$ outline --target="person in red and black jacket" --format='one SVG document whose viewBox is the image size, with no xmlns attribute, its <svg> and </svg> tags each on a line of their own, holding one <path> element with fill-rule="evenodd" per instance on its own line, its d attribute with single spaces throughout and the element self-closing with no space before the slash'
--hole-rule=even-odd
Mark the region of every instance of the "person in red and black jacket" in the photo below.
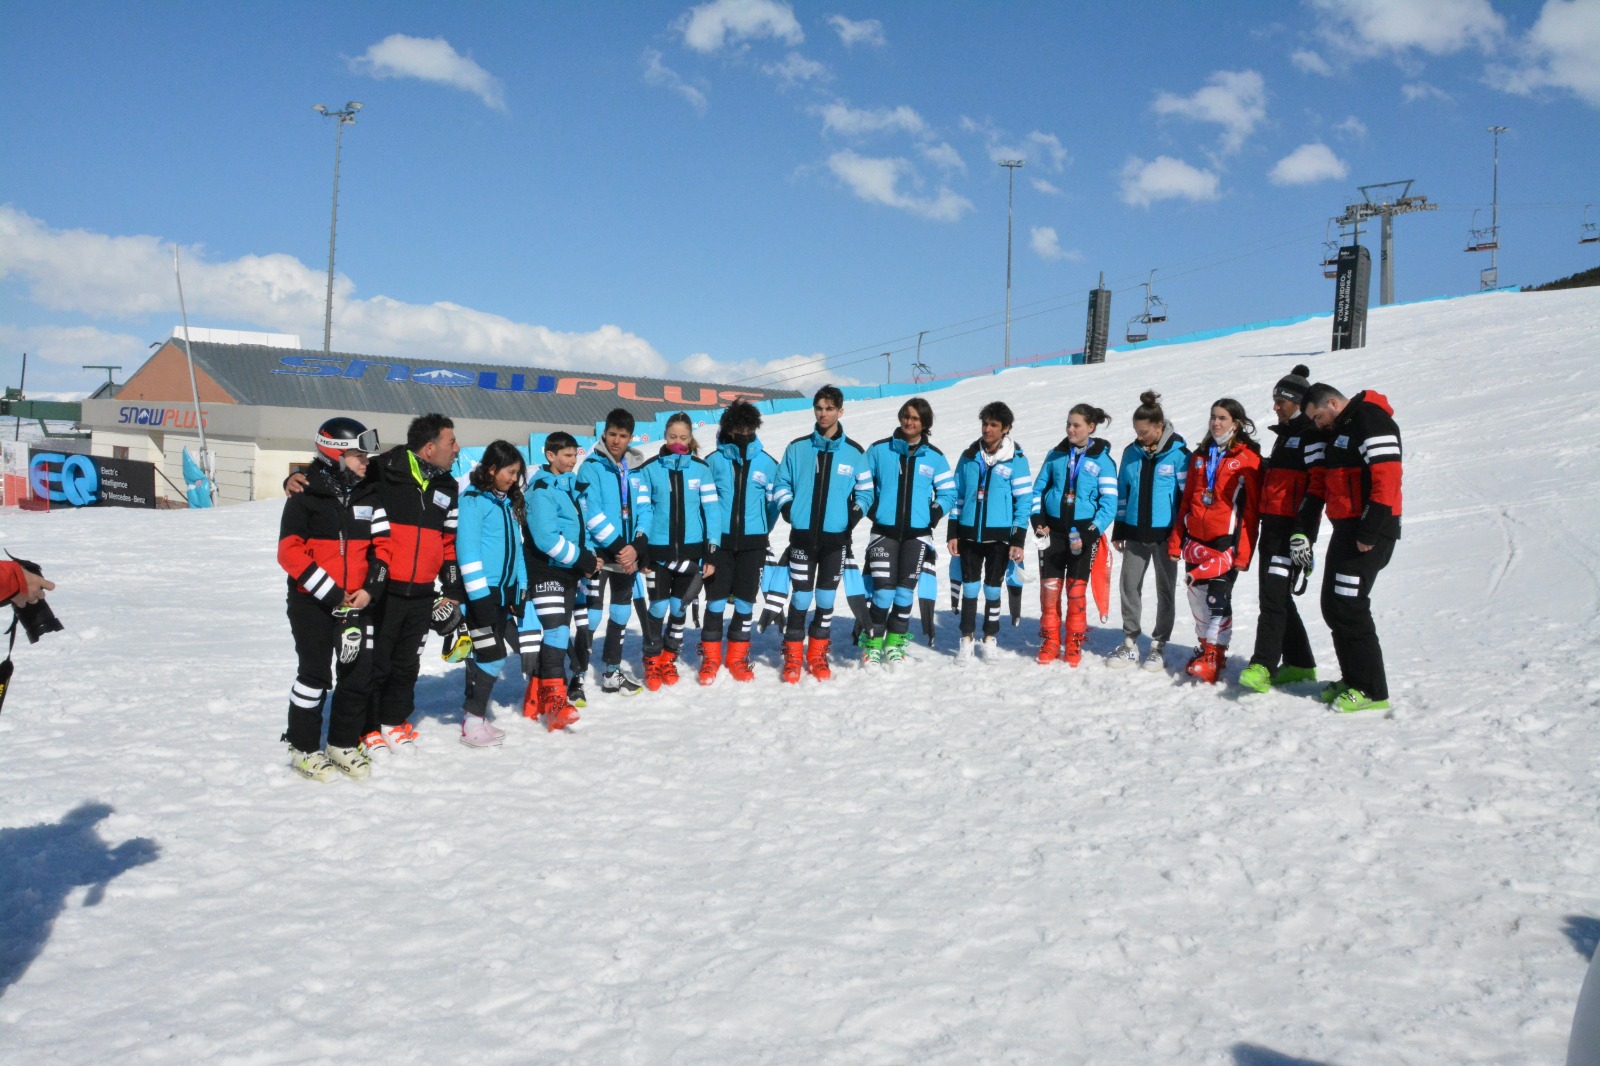
<svg viewBox="0 0 1600 1066">
<path fill-rule="evenodd" d="M 382 595 L 386 572 L 376 543 L 384 538 L 385 517 L 375 484 L 365 478 L 369 466 L 367 450 L 377 448 L 377 435 L 352 418 L 342 417 L 327 420 L 316 434 L 318 455 L 306 472 L 305 489 L 286 500 L 280 524 L 277 559 L 288 576 L 287 611 L 298 659 L 297 675 L 290 692 L 287 729 L 281 739 L 289 743 L 291 766 L 304 777 L 325 781 L 342 773 L 357 780 L 370 774 L 370 761 L 359 745 L 372 683 L 372 632 L 369 609 Z M 325 753 L 321 745 L 324 703 L 330 688 L 333 692 Z"/>
<path fill-rule="evenodd" d="M 1291 559 L 1289 542 L 1314 469 L 1322 460 L 1327 438 L 1299 407 L 1310 385 L 1308 367 L 1299 364 L 1275 385 L 1271 398 L 1277 423 L 1269 428 L 1277 436 L 1264 467 L 1260 503 L 1260 527 L 1257 549 L 1265 564 L 1259 569 L 1259 616 L 1253 653 L 1239 679 L 1242 687 L 1265 693 L 1273 686 L 1316 680 L 1315 659 L 1293 596 L 1297 583 L 1303 592 L 1303 573 Z"/>
<path fill-rule="evenodd" d="M 1378 573 L 1388 564 L 1401 533 L 1402 497 L 1402 443 L 1391 405 L 1383 395 L 1367 389 L 1347 399 L 1333 386 L 1318 382 L 1308 390 L 1302 408 L 1314 424 L 1329 436 L 1322 466 L 1314 469 L 1291 542 L 1291 553 L 1309 572 L 1312 556 L 1311 544 L 1324 507 L 1333 529 L 1324 562 L 1325 575 L 1321 598 L 1323 616 L 1330 629 L 1342 678 L 1324 686 L 1322 698 L 1343 712 L 1389 708 L 1388 691 L 1382 652 L 1372 617 L 1370 595 Z"/>
<path fill-rule="evenodd" d="M 433 620 L 448 618 L 465 598 L 455 551 L 458 485 L 450 470 L 459 450 L 451 419 L 435 412 L 416 417 L 408 428 L 407 443 L 375 458 L 369 477 L 377 483 L 379 498 L 389 523 L 388 536 L 379 543 L 380 555 L 387 569 L 387 585 L 376 628 L 373 693 L 362 743 L 369 753 L 413 750 L 417 732 L 408 720 L 414 710 L 414 688 L 420 668 L 420 647 Z M 442 584 L 443 595 L 436 601 L 435 582 Z"/>
<path fill-rule="evenodd" d="M 44 592 L 55 588 L 54 583 L 27 569 L 11 559 L 0 560 L 0 603 L 9 601 L 15 607 L 23 607 L 44 598 Z"/>
</svg>

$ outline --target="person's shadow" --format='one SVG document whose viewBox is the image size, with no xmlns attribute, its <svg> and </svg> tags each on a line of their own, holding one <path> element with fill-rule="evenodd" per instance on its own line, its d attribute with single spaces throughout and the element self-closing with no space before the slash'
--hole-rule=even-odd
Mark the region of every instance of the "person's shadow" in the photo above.
<svg viewBox="0 0 1600 1066">
<path fill-rule="evenodd" d="M 72 889 L 89 885 L 84 907 L 100 904 L 108 882 L 127 870 L 157 860 L 160 847 L 152 840 L 136 837 L 111 848 L 100 838 L 96 825 L 114 811 L 105 803 L 85 802 L 55 823 L 0 829 L 0 997 L 20 978 L 42 951 Z"/>
</svg>

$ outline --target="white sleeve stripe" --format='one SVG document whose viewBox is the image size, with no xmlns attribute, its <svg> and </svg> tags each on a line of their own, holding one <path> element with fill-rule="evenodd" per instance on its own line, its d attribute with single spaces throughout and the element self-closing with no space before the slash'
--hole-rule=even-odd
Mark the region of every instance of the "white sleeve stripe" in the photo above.
<svg viewBox="0 0 1600 1066">
<path fill-rule="evenodd" d="M 1385 443 L 1399 444 L 1399 439 L 1397 435 L 1390 434 L 1369 437 L 1365 442 L 1366 445 Z"/>
<path fill-rule="evenodd" d="M 480 572 L 483 568 L 481 561 L 472 561 L 461 564 L 461 571 L 463 575 Z"/>
<path fill-rule="evenodd" d="M 488 587 L 487 577 L 479 577 L 468 581 L 464 585 L 467 592 L 477 591 Z"/>
<path fill-rule="evenodd" d="M 381 521 L 374 520 L 370 526 L 370 532 L 375 535 L 381 533 L 389 532 L 390 528 L 390 524 L 387 520 Z"/>
</svg>

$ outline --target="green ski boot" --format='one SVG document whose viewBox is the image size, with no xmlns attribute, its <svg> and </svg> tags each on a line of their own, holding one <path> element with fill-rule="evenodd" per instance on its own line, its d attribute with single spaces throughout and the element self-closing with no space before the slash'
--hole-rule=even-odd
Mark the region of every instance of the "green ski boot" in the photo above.
<svg viewBox="0 0 1600 1066">
<path fill-rule="evenodd" d="M 884 638 L 883 653 L 883 662 L 887 665 L 898 665 L 906 660 L 904 648 L 909 639 L 909 633 L 890 633 Z"/>
<path fill-rule="evenodd" d="M 1267 667 L 1259 663 L 1251 663 L 1240 673 L 1238 681 L 1243 688 L 1259 693 L 1267 693 L 1273 684 L 1271 675 Z"/>
<path fill-rule="evenodd" d="M 864 667 L 875 667 L 882 664 L 884 656 L 884 638 L 876 638 L 863 634 L 859 639 L 858 643 L 862 650 L 861 662 Z"/>
<path fill-rule="evenodd" d="M 1319 694 L 1320 700 L 1326 704 L 1333 704 L 1348 687 L 1342 680 L 1331 681 L 1324 684 Z"/>
<path fill-rule="evenodd" d="M 1315 667 L 1299 667 L 1287 665 L 1282 665 L 1273 676 L 1271 682 L 1272 686 L 1282 686 L 1302 682 L 1318 680 Z"/>
<path fill-rule="evenodd" d="M 1352 687 L 1346 687 L 1332 703 L 1333 709 L 1340 713 L 1351 713 L 1370 710 L 1388 710 L 1390 706 L 1388 699 L 1372 700 L 1359 690 Z"/>
</svg>

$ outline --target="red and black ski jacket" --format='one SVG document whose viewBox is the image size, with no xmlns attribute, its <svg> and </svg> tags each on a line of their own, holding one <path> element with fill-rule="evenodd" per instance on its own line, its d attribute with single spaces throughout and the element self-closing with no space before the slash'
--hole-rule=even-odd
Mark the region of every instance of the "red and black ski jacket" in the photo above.
<svg viewBox="0 0 1600 1066">
<path fill-rule="evenodd" d="M 458 518 L 458 485 L 448 471 L 432 471 L 403 445 L 373 458 L 368 477 L 377 483 L 381 502 L 389 520 L 389 535 L 380 545 L 380 553 L 388 568 L 388 593 L 410 598 L 433 597 L 436 580 L 442 583 L 444 594 L 455 600 L 466 600 L 456 558 L 455 537 Z"/>
<path fill-rule="evenodd" d="M 1402 443 L 1391 405 L 1383 395 L 1369 390 L 1352 396 L 1331 428 L 1322 466 L 1313 468 L 1310 484 L 1297 521 L 1297 530 L 1312 535 L 1319 520 L 1318 509 L 1325 505 L 1329 520 L 1361 519 L 1356 538 L 1362 544 L 1376 544 L 1379 537 L 1400 538 L 1402 507 Z"/>
<path fill-rule="evenodd" d="M 368 479 L 351 484 L 340 469 L 319 456 L 306 471 L 308 483 L 304 491 L 288 498 L 281 518 L 277 557 L 291 588 L 311 596 L 329 610 L 340 606 L 345 594 L 365 587 L 376 601 L 383 593 L 387 572 L 379 544 L 387 539 L 388 525 L 375 483 Z"/>
<path fill-rule="evenodd" d="M 1186 540 L 1197 540 L 1218 551 L 1233 550 L 1235 570 L 1248 570 L 1258 532 L 1261 457 L 1254 444 L 1236 440 L 1212 462 L 1210 451 L 1212 445 L 1209 439 L 1198 446 L 1190 458 L 1186 482 L 1177 517 L 1168 538 L 1168 554 L 1176 559 Z"/>
<path fill-rule="evenodd" d="M 25 572 L 19 564 L 11 560 L 0 560 L 0 603 L 8 601 L 27 590 L 27 582 Z"/>
<path fill-rule="evenodd" d="M 1260 513 L 1263 518 L 1296 518 L 1309 487 L 1312 470 L 1323 461 L 1327 438 L 1302 411 L 1286 422 L 1269 427 L 1277 438 L 1263 467 Z"/>
</svg>

